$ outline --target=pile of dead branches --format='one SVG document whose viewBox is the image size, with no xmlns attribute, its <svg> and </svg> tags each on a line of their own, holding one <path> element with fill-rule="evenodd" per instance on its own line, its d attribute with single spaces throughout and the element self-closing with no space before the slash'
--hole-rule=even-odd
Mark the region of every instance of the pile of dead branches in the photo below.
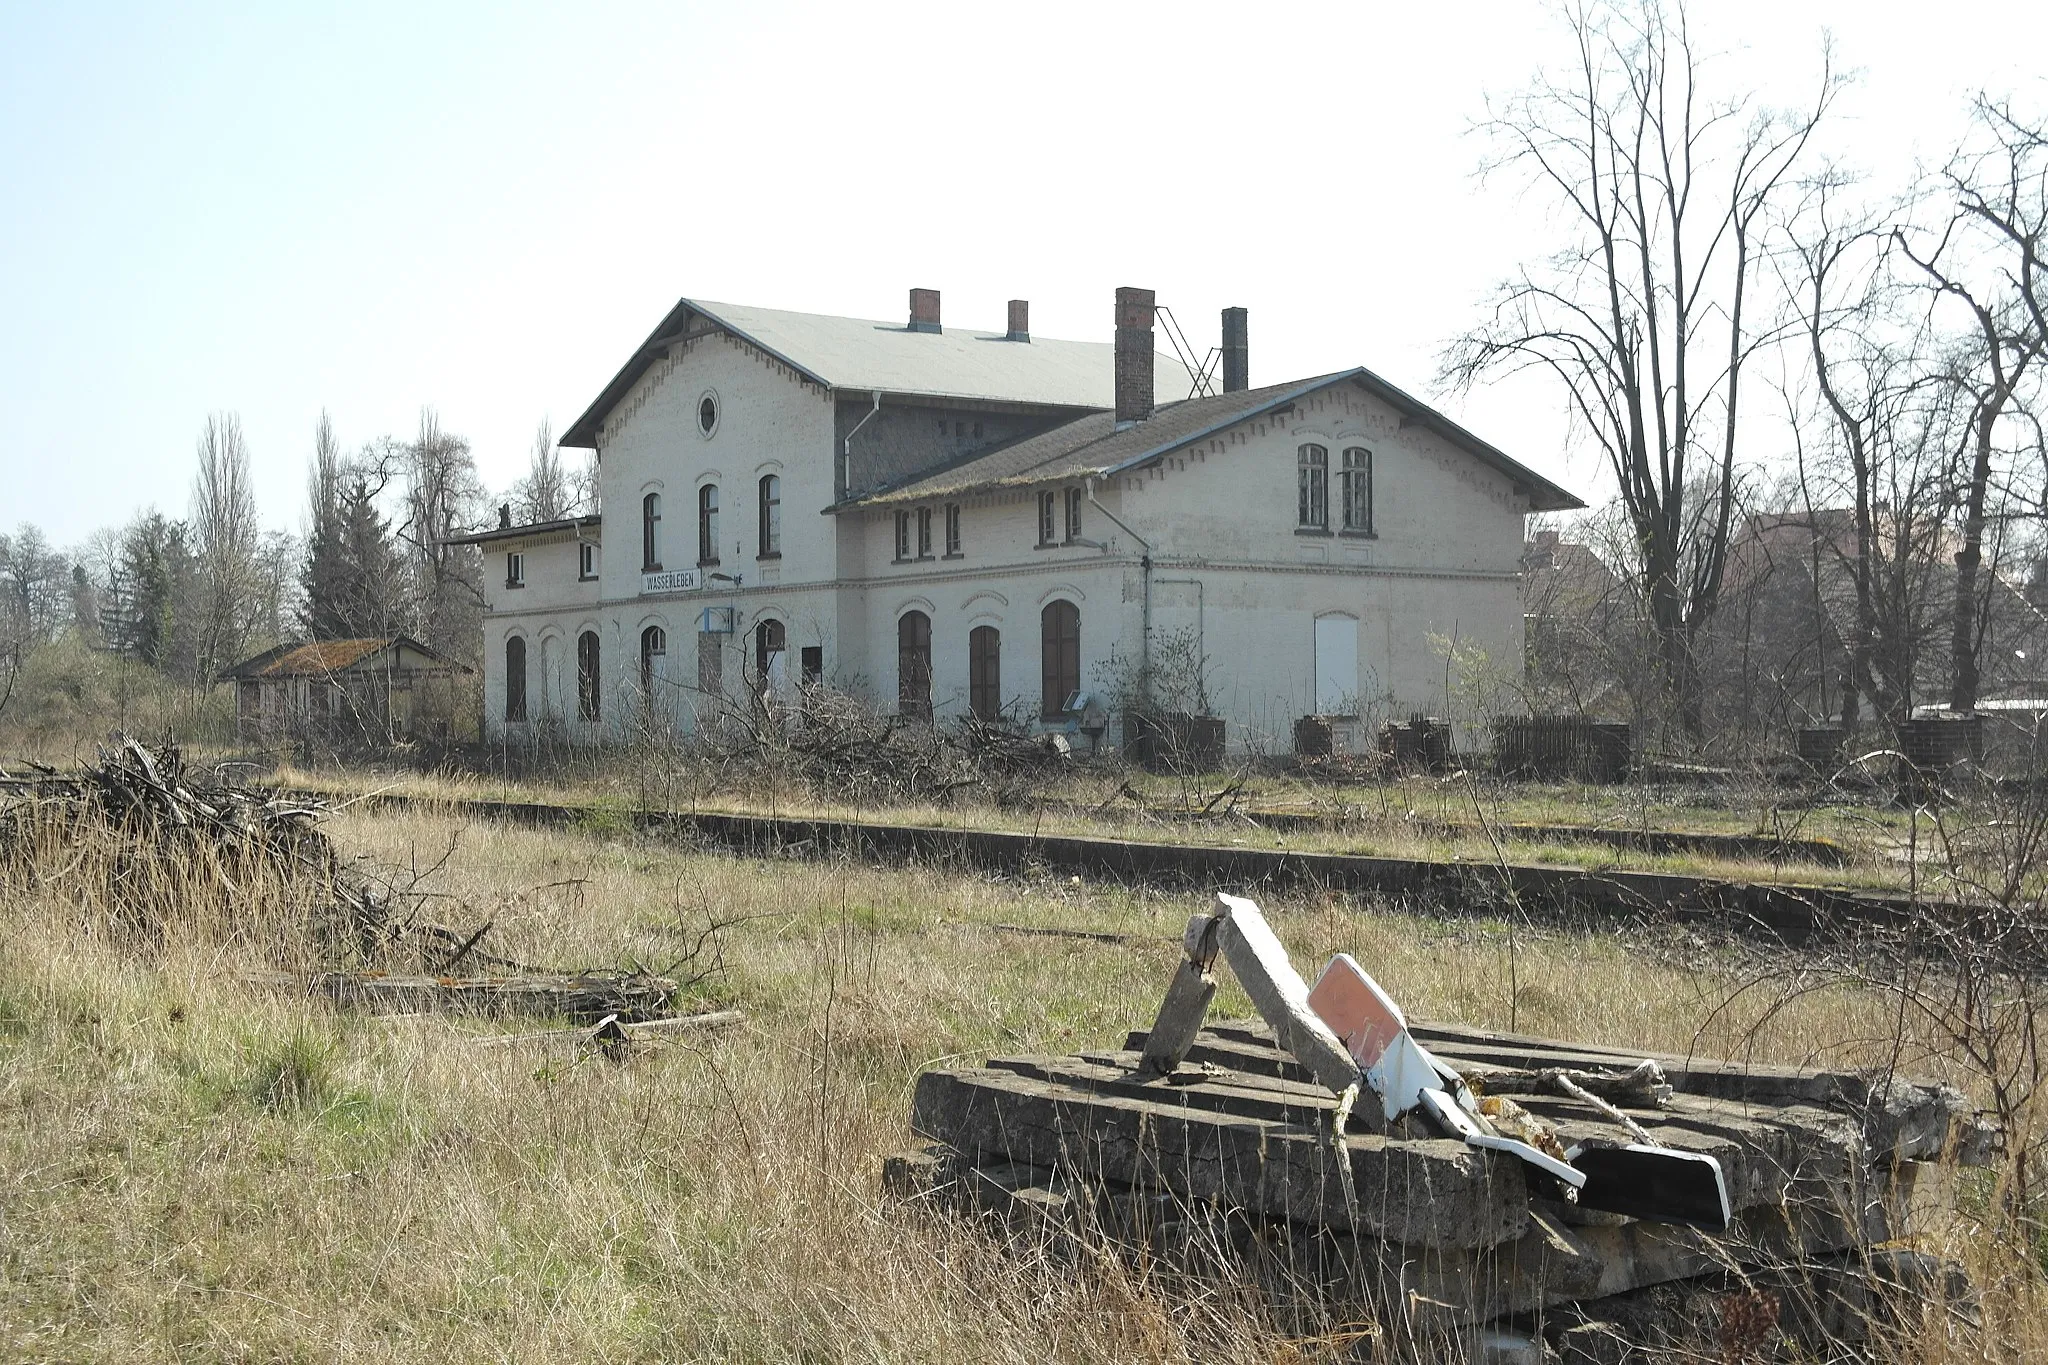
<svg viewBox="0 0 2048 1365">
<path fill-rule="evenodd" d="M 784 700 L 765 690 L 746 697 L 700 728 L 693 756 L 713 789 L 743 790 L 762 785 L 787 785 L 816 797 L 843 802 L 944 803 L 970 789 L 1002 802 L 1019 784 L 1032 785 L 1064 767 L 1068 749 L 1058 736 L 1028 734 L 1018 725 L 969 717 L 941 725 L 926 717 L 881 711 L 859 699 L 828 688 L 811 686 Z"/>
<path fill-rule="evenodd" d="M 680 990 L 672 974 L 636 967 L 625 972 L 537 967 L 492 953 L 484 944 L 493 922 L 462 932 L 433 921 L 425 911 L 446 915 L 454 903 L 428 889 L 448 857 L 400 872 L 340 857 L 321 825 L 324 805 L 235 780 L 227 769 L 190 764 L 176 744 L 148 746 L 117 733 L 90 765 L 64 772 L 34 764 L 0 770 L 0 898 L 33 896 L 67 906 L 79 926 L 152 952 L 180 940 L 234 946 L 265 969 L 250 979 L 302 988 L 348 1005 L 398 1011 L 429 1009 L 641 1020 L 661 1017 Z M 680 964 L 694 968 L 688 986 L 710 979 L 720 969 L 714 924 L 691 942 Z"/>
</svg>

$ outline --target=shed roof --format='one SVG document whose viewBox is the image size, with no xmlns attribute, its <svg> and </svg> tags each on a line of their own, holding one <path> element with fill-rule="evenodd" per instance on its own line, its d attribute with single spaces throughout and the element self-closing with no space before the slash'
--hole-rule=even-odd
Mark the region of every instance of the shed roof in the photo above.
<svg viewBox="0 0 2048 1365">
<path fill-rule="evenodd" d="M 601 528 L 601 515 L 593 513 L 575 517 L 535 523 L 493 527 L 487 530 L 446 538 L 439 543 L 449 545 L 478 545 L 507 540 L 531 538 L 566 533 L 580 533 L 586 528 Z"/>
<path fill-rule="evenodd" d="M 682 298 L 591 405 L 563 434 L 562 446 L 594 449 L 603 419 L 654 361 L 682 340 L 713 330 L 726 331 L 769 353 L 823 387 L 859 392 L 1083 409 L 1114 407 L 1114 344 L 1033 337 L 1028 341 L 1010 341 L 1005 332 L 953 327 L 934 332 L 913 331 L 904 323 L 794 312 Z M 1155 388 L 1163 399 L 1190 393 L 1193 381 L 1185 367 L 1170 354 L 1155 352 Z"/>
<path fill-rule="evenodd" d="M 1110 412 L 1090 413 L 1045 433 L 1011 442 L 889 489 L 844 503 L 842 507 L 888 505 L 1090 477 L 1109 477 L 1137 468 L 1252 418 L 1287 407 L 1315 391 L 1343 382 L 1354 383 L 1512 480 L 1535 511 L 1576 509 L 1585 506 L 1578 498 L 1362 366 L 1309 379 L 1161 405 L 1149 420 L 1119 426 Z"/>
<path fill-rule="evenodd" d="M 221 673 L 216 681 L 274 679 L 303 676 L 325 676 L 361 665 L 385 650 L 400 647 L 419 653 L 443 666 L 467 673 L 473 670 L 408 636 L 401 635 L 285 643 L 244 661 Z"/>
</svg>

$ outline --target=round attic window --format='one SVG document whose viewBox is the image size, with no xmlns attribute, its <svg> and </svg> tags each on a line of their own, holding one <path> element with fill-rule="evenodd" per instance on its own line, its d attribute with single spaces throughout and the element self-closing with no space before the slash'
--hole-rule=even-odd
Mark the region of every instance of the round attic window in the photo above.
<svg viewBox="0 0 2048 1365">
<path fill-rule="evenodd" d="M 719 424 L 720 416 L 720 406 L 718 396 L 714 390 L 706 390 L 700 398 L 697 408 L 697 420 L 701 435 L 708 438 L 714 434 Z"/>
</svg>

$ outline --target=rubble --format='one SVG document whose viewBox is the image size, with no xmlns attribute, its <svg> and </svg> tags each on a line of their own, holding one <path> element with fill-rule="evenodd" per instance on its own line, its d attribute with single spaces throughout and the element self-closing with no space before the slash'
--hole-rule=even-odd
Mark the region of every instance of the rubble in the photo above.
<svg viewBox="0 0 2048 1365">
<path fill-rule="evenodd" d="M 1389 1000 L 1377 1016 L 1324 1019 L 1251 903 L 1219 897 L 1219 909 L 1194 920 L 1154 1028 L 1128 1036 L 1121 1047 L 1062 1057 L 995 1057 L 980 1069 L 927 1071 L 915 1087 L 910 1126 L 932 1145 L 889 1161 L 884 1183 L 899 1196 L 946 1210 L 985 1212 L 1014 1233 L 1119 1248 L 1201 1273 L 1251 1274 L 1274 1298 L 1377 1327 L 1421 1352 L 1485 1331 L 1522 1339 L 1539 1355 L 1569 1329 L 1602 1340 L 1642 1317 L 1631 1297 L 1770 1293 L 1770 1332 L 1840 1319 L 1839 1305 L 1812 1297 L 1915 1228 L 1916 1192 L 1938 1163 L 1984 1164 L 1998 1140 L 1954 1089 L 1890 1078 L 1642 1054 L 1446 1025 L 1408 1024 Z M 1215 961 L 1227 962 L 1265 1017 L 1254 1021 L 1206 1021 Z M 1825 1264 L 1833 1278 L 1778 1272 Z M 1921 1278 L 1950 1283 L 1948 1268 L 1936 1266 Z"/>
</svg>

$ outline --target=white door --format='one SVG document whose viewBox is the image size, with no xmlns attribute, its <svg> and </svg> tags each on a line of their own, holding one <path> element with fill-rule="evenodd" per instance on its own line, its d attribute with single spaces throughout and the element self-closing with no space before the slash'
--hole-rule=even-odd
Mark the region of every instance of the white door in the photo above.
<svg viewBox="0 0 2048 1365">
<path fill-rule="evenodd" d="M 1314 713 L 1324 715 L 1355 715 L 1357 710 L 1358 684 L 1358 620 L 1348 615 L 1332 615 L 1315 618 L 1314 652 L 1315 684 Z"/>
</svg>

